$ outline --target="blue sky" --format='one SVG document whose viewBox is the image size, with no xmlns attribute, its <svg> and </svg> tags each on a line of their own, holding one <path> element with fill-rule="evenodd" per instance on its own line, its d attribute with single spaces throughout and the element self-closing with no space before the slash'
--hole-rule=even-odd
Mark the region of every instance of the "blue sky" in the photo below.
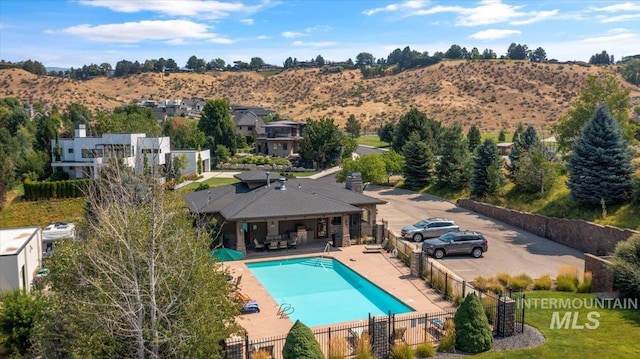
<svg viewBox="0 0 640 359">
<path fill-rule="evenodd" d="M 640 1 L 508 0 L 461 1 L 447 0 L 375 1 L 363 0 L 269 0 L 258 1 L 152 0 L 141 1 L 133 0 L 1 0 L 0 5 L 0 58 L 12 62 L 29 59 L 38 60 L 48 67 L 78 67 L 86 64 L 108 62 L 115 66 L 116 62 L 123 59 L 142 62 L 147 59 L 172 58 L 182 67 L 192 54 L 207 61 L 219 57 L 230 63 L 237 60 L 249 62 L 252 57 L 260 57 L 268 63 L 281 65 L 287 57 L 309 60 L 320 54 L 328 61 L 342 61 L 367 51 L 377 58 L 386 58 L 391 51 L 408 46 L 420 52 L 445 52 L 453 43 L 467 48 L 492 49 L 500 56 L 505 54 L 510 43 L 525 44 L 532 50 L 538 47 L 545 49 L 548 59 L 588 61 L 591 56 L 604 50 L 617 59 L 627 55 L 640 54 Z"/>
</svg>

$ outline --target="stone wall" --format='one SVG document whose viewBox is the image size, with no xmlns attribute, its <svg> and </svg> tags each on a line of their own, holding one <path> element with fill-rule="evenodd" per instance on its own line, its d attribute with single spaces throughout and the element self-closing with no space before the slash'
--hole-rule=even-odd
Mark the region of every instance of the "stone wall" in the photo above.
<svg viewBox="0 0 640 359">
<path fill-rule="evenodd" d="M 456 204 L 459 206 L 515 226 L 537 235 L 578 250 L 598 256 L 613 254 L 617 242 L 626 240 L 639 231 L 595 224 L 587 221 L 555 218 L 519 211 L 466 199 L 459 199 Z"/>
<path fill-rule="evenodd" d="M 613 272 L 609 267 L 611 263 L 608 257 L 598 257 L 587 253 L 585 256 L 585 265 L 584 272 L 592 272 L 592 292 L 605 292 L 609 293 L 614 292 L 614 285 Z"/>
</svg>

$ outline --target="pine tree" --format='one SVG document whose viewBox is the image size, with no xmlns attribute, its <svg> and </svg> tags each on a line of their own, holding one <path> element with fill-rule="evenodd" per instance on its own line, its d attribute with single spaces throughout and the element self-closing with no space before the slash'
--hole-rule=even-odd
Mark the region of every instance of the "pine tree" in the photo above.
<svg viewBox="0 0 640 359">
<path fill-rule="evenodd" d="M 324 355 L 320 346 L 310 328 L 298 320 L 297 320 L 288 332 L 282 352 L 284 359 L 323 359 Z"/>
<path fill-rule="evenodd" d="M 510 177 L 512 180 L 516 177 L 519 167 L 519 161 L 524 152 L 531 152 L 535 148 L 540 148 L 540 140 L 534 127 L 530 125 L 522 133 L 520 130 L 521 125 L 519 125 L 519 129 L 517 130 L 518 136 L 514 135 L 513 147 L 509 155 L 509 164 L 508 168 L 510 172 Z"/>
<path fill-rule="evenodd" d="M 352 138 L 356 138 L 360 137 L 360 135 L 362 127 L 361 122 L 356 119 L 355 115 L 351 114 L 348 118 L 346 123 L 345 126 L 345 130 Z"/>
<path fill-rule="evenodd" d="M 430 183 L 433 169 L 433 154 L 429 146 L 423 141 L 422 141 L 417 133 L 413 132 L 410 135 L 406 143 L 403 148 L 403 154 L 405 158 L 405 164 L 403 172 L 405 179 L 405 186 L 409 188 L 421 189 Z"/>
<path fill-rule="evenodd" d="M 439 183 L 443 185 L 447 185 L 451 188 L 456 190 L 461 189 L 468 185 L 471 178 L 471 160 L 466 141 L 464 137 L 460 126 L 446 127 L 442 136 L 441 160 L 436 164 L 436 175 Z"/>
<path fill-rule="evenodd" d="M 473 125 L 469 130 L 467 135 L 469 151 L 473 153 L 478 145 L 480 144 L 481 140 L 481 134 L 479 130 L 476 125 Z"/>
<path fill-rule="evenodd" d="M 489 194 L 495 194 L 501 189 L 504 181 L 501 169 L 502 167 L 502 160 L 495 144 L 491 139 L 486 139 L 476 150 L 474 160 L 474 164 L 473 173 L 471 194 L 476 197 L 481 198 Z"/>
<path fill-rule="evenodd" d="M 493 344 L 493 338 L 489 323 L 482 304 L 479 298 L 473 293 L 467 295 L 456 312 L 454 317 L 454 321 L 456 333 L 456 348 L 469 353 L 479 353 L 489 350 Z"/>
<path fill-rule="evenodd" d="M 632 186 L 631 177 L 634 171 L 631 161 L 632 157 L 627 143 L 623 138 L 618 122 L 613 118 L 606 104 L 600 104 L 591 120 L 582 130 L 582 135 L 577 141 L 573 149 L 573 153 L 568 165 L 569 175 L 568 185 L 572 199 L 579 203 L 592 206 L 597 206 L 603 203 L 607 205 L 621 203 L 631 198 L 632 192 Z"/>
</svg>

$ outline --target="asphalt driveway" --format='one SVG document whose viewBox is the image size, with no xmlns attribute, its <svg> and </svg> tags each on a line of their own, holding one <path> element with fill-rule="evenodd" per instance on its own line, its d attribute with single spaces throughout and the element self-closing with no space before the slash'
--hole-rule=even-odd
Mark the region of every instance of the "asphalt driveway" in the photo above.
<svg viewBox="0 0 640 359">
<path fill-rule="evenodd" d="M 525 273 L 534 278 L 547 274 L 554 279 L 560 266 L 572 265 L 582 272 L 584 267 L 584 257 L 582 252 L 532 234 L 501 222 L 457 206 L 452 203 L 437 197 L 400 189 L 376 186 L 368 186 L 365 191 L 367 195 L 387 201 L 387 204 L 378 206 L 378 220 L 389 221 L 389 229 L 398 236 L 402 227 L 428 217 L 443 217 L 455 220 L 462 230 L 474 230 L 483 233 L 489 243 L 489 250 L 480 258 L 475 259 L 470 256 L 458 256 L 446 257 L 439 261 L 448 268 L 466 280 L 473 280 L 476 276 L 491 277 L 503 272 L 515 275 Z"/>
</svg>

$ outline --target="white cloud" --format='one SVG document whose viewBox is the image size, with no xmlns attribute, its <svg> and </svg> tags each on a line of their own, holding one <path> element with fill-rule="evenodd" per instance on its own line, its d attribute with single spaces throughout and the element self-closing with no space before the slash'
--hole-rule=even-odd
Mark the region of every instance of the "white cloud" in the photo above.
<svg viewBox="0 0 640 359">
<path fill-rule="evenodd" d="M 240 22 L 248 25 L 253 25 L 254 23 L 254 19 L 250 18 L 245 18 L 247 19 L 241 19 Z"/>
<path fill-rule="evenodd" d="M 336 42 L 327 41 L 323 42 L 309 42 L 299 41 L 295 41 L 291 44 L 294 46 L 303 46 L 320 48 L 333 46 L 337 44 Z"/>
<path fill-rule="evenodd" d="M 631 32 L 624 29 L 618 28 L 608 32 L 606 35 L 598 36 L 591 37 L 580 40 L 580 42 L 585 43 L 601 43 L 605 45 L 613 42 L 622 41 L 628 41 L 628 43 L 634 43 L 629 39 L 636 39 L 640 38 L 640 35 Z"/>
<path fill-rule="evenodd" d="M 286 38 L 294 38 L 298 37 L 307 36 L 307 34 L 300 32 L 288 31 L 284 31 L 286 32 L 282 32 L 281 35 Z"/>
<path fill-rule="evenodd" d="M 618 22 L 633 21 L 640 20 L 640 13 L 635 13 L 637 14 L 627 14 L 615 16 L 600 16 L 598 17 L 601 23 L 611 23 Z"/>
<path fill-rule="evenodd" d="M 597 11 L 609 12 L 613 12 L 626 11 L 624 12 L 633 11 L 640 11 L 640 4 L 636 3 L 626 2 L 628 3 L 623 3 L 606 6 L 599 8 L 591 8 L 592 10 Z"/>
<path fill-rule="evenodd" d="M 470 38 L 478 40 L 493 40 L 500 39 L 514 35 L 520 35 L 521 31 L 517 30 L 499 29 L 490 29 L 481 31 L 471 35 Z"/>
<path fill-rule="evenodd" d="M 259 35 L 261 36 L 257 36 L 256 39 L 259 40 L 265 40 L 270 38 L 269 36 L 265 35 Z"/>
<path fill-rule="evenodd" d="M 530 24 L 556 17 L 557 16 L 559 11 L 556 8 L 555 10 L 536 12 L 537 13 L 532 13 L 532 15 L 529 19 L 519 20 L 513 21 L 509 23 L 512 25 L 523 25 Z"/>
<path fill-rule="evenodd" d="M 133 13 L 145 11 L 155 12 L 174 17 L 183 16 L 198 17 L 216 19 L 226 17 L 233 13 L 252 13 L 262 9 L 264 5 L 247 6 L 239 2 L 231 2 L 192 0 L 167 1 L 165 0 L 147 0 L 143 1 L 139 0 L 79 0 L 80 4 L 97 7 L 103 7 L 116 12 Z"/>
<path fill-rule="evenodd" d="M 369 16 L 382 12 L 392 12 L 404 10 L 414 10 L 419 9 L 423 7 L 427 4 L 427 1 L 411 0 L 412 1 L 407 1 L 400 3 L 390 4 L 386 6 L 367 10 L 363 11 L 362 13 Z"/>
<path fill-rule="evenodd" d="M 222 38 L 218 35 L 207 31 L 209 26 L 185 20 L 177 20 L 155 21 L 144 20 L 139 22 L 130 22 L 118 24 L 109 24 L 93 26 L 85 24 L 69 27 L 62 30 L 63 33 L 80 37 L 93 41 L 105 42 L 133 43 L 151 40 L 152 41 L 167 41 L 173 43 L 179 43 L 180 39 L 199 39 L 222 43 L 227 43 L 232 40 Z"/>
</svg>

